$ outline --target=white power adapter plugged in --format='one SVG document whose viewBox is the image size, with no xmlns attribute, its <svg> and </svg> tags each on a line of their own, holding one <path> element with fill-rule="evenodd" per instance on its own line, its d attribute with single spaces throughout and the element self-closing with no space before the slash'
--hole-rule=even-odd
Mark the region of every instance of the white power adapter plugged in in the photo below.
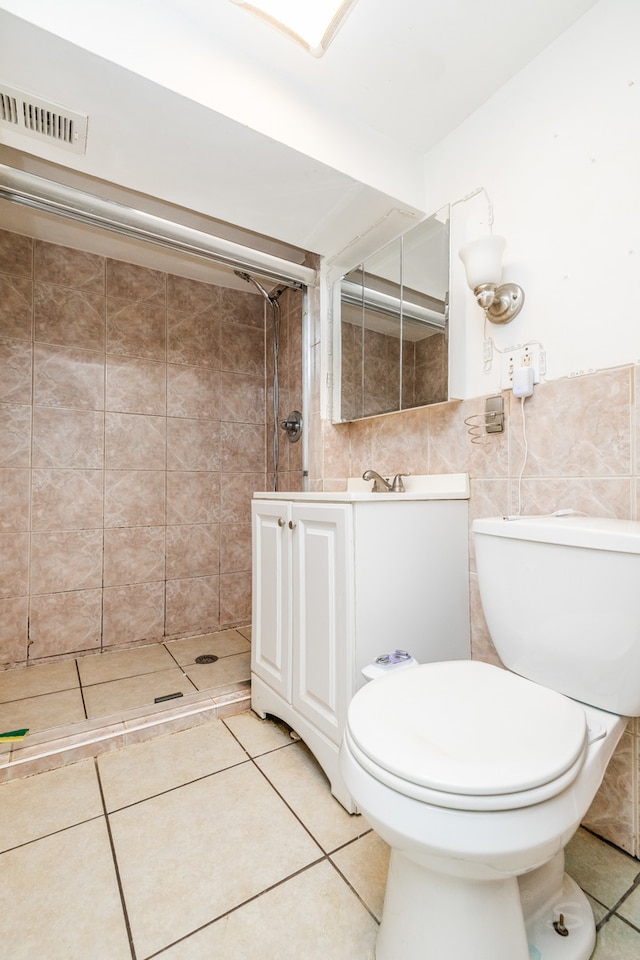
<svg viewBox="0 0 640 960">
<path fill-rule="evenodd" d="M 534 368 L 531 366 L 520 366 L 513 370 L 512 384 L 513 394 L 515 397 L 526 398 L 532 396 L 534 387 Z"/>
</svg>

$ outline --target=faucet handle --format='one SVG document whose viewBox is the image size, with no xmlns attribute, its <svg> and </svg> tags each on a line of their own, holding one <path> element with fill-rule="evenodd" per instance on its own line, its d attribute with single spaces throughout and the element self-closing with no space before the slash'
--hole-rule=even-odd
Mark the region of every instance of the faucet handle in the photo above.
<svg viewBox="0 0 640 960">
<path fill-rule="evenodd" d="M 391 486 L 391 492 L 398 493 L 405 493 L 405 487 L 403 482 L 402 477 L 406 476 L 410 476 L 410 472 L 405 474 L 399 474 L 395 475 L 393 482 Z"/>
</svg>

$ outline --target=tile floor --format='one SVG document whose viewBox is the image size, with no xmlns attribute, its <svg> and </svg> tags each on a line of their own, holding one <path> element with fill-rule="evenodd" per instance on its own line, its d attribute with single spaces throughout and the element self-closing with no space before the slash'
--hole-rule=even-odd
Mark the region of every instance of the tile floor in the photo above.
<svg viewBox="0 0 640 960">
<path fill-rule="evenodd" d="M 250 626 L 217 633 L 158 643 L 18 668 L 0 673 L 0 731 L 29 726 L 32 733 L 80 721 L 117 714 L 153 703 L 155 698 L 175 693 L 188 694 L 250 678 Z M 202 654 L 215 654 L 220 660 L 210 664 L 197 664 L 195 658 Z"/>
<path fill-rule="evenodd" d="M 303 743 L 292 739 L 283 724 L 261 720 L 248 711 L 0 785 L 0 863 L 1 955 L 12 960 L 88 960 L 211 960 L 256 960 L 372 960 L 387 868 L 387 849 L 361 818 L 349 816 L 331 796 L 325 778 Z M 600 927 L 594 960 L 636 960 L 640 955 L 640 863 L 582 830 L 570 844 L 567 866 L 591 898 Z"/>
</svg>

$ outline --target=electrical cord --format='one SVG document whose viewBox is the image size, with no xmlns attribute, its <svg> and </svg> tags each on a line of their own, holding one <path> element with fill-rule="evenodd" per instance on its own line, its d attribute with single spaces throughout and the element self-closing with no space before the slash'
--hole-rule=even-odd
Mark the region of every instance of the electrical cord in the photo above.
<svg viewBox="0 0 640 960">
<path fill-rule="evenodd" d="M 526 430 L 525 401 L 525 397 L 520 397 L 521 405 L 522 429 L 523 436 L 524 450 L 523 457 L 518 477 L 517 492 L 517 517 L 521 517 L 522 485 L 522 479 L 528 455 L 528 442 Z"/>
</svg>

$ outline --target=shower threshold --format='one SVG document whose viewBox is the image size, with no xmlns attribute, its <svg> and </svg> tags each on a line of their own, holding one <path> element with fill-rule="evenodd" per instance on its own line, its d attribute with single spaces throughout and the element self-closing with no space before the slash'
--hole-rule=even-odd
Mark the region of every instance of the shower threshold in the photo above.
<svg viewBox="0 0 640 960">
<path fill-rule="evenodd" d="M 246 680 L 202 691 L 123 712 L 116 715 L 81 721 L 48 730 L 12 744 L 6 753 L 0 754 L 0 783 L 29 776 L 136 743 L 189 728 L 216 718 L 222 718 L 250 709 L 250 681 Z"/>
<path fill-rule="evenodd" d="M 58 766 L 249 709 L 251 629 L 248 625 L 211 633 L 113 649 L 0 672 L 0 733 L 7 731 L 6 739 L 0 738 L 0 782 L 54 768 Z M 27 730 L 24 739 L 11 739 L 8 732 Z"/>
</svg>

